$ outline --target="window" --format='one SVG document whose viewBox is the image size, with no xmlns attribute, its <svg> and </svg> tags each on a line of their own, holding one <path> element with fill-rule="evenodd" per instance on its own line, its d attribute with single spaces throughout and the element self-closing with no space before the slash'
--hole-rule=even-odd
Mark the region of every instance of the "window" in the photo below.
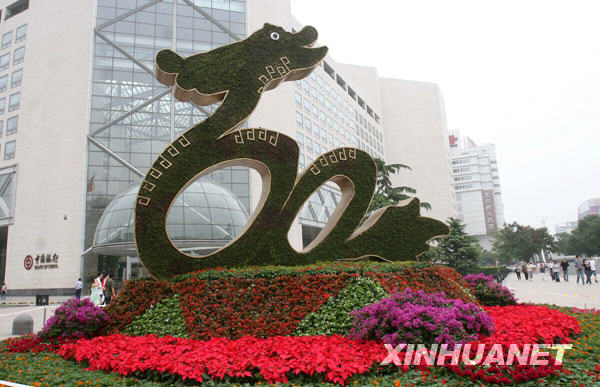
<svg viewBox="0 0 600 387">
<path fill-rule="evenodd" d="M 315 87 L 311 86 L 310 89 L 310 93 L 312 97 L 312 98 L 316 99 L 317 97 L 317 91 Z"/>
<path fill-rule="evenodd" d="M 16 43 L 22 41 L 26 39 L 27 29 L 27 24 L 25 24 L 20 26 L 16 29 L 15 42 Z"/>
<path fill-rule="evenodd" d="M 318 111 L 319 113 L 317 106 L 313 104 L 312 107 L 312 113 L 314 117 L 318 119 L 319 115 L 318 117 Z"/>
<path fill-rule="evenodd" d="M 4 75 L 0 77 L 0 92 L 3 92 L 7 90 L 8 79 L 8 75 Z"/>
<path fill-rule="evenodd" d="M 5 143 L 4 160 L 14 159 L 15 155 L 16 145 L 16 141 L 13 140 Z"/>
<path fill-rule="evenodd" d="M 9 5 L 6 9 L 6 15 L 5 20 L 6 20 L 28 9 L 29 4 L 29 0 L 19 0 Z"/>
<path fill-rule="evenodd" d="M 0 114 L 4 114 L 5 110 L 6 101 L 6 97 L 2 97 L 1 99 L 0 97 Z"/>
<path fill-rule="evenodd" d="M 311 121 L 309 119 L 305 119 L 304 121 L 304 125 L 305 129 L 308 133 L 310 133 L 312 132 L 312 128 Z"/>
<path fill-rule="evenodd" d="M 10 95 L 9 99 L 8 112 L 13 111 L 19 108 L 20 104 L 20 92 L 18 92 Z"/>
<path fill-rule="evenodd" d="M 317 124 L 313 124 L 313 127 L 312 127 L 315 137 L 318 138 L 319 136 L 320 129 L 318 125 Z"/>
<path fill-rule="evenodd" d="M 0 70 L 4 70 L 8 68 L 10 64 L 10 53 L 6 53 L 8 54 L 1 55 L 0 58 Z"/>
<path fill-rule="evenodd" d="M 310 102 L 308 98 L 305 98 L 303 102 L 304 108 L 304 110 L 310 114 L 311 109 L 311 105 Z"/>
<path fill-rule="evenodd" d="M 324 124 L 326 121 L 326 117 L 324 112 L 322 111 L 320 111 L 319 114 L 320 119 Z"/>
<path fill-rule="evenodd" d="M 310 137 L 309 139 L 307 136 L 306 141 L 306 147 L 308 152 L 312 153 L 313 149 L 312 141 Z"/>
<path fill-rule="evenodd" d="M 301 113 L 297 112 L 296 113 L 296 122 L 298 126 L 302 128 L 303 126 L 303 117 Z"/>
<path fill-rule="evenodd" d="M 0 137 L 2 136 L 3 132 L 3 127 L 4 121 L 0 120 Z"/>
<path fill-rule="evenodd" d="M 12 31 L 3 34 L 1 44 L 1 49 L 4 49 L 10 47 L 12 43 L 12 38 L 13 34 Z"/>
<path fill-rule="evenodd" d="M 13 72 L 11 78 L 11 88 L 17 87 L 21 85 L 22 79 L 22 69 L 20 69 Z"/>
<path fill-rule="evenodd" d="M 297 141 L 300 148 L 301 149 L 305 148 L 304 147 L 304 136 L 301 132 L 297 132 Z"/>
<path fill-rule="evenodd" d="M 6 122 L 7 124 L 6 131 L 6 135 L 8 136 L 16 133 L 17 132 L 18 124 L 18 116 L 14 116 L 9 118 L 8 118 Z"/>
<path fill-rule="evenodd" d="M 321 147 L 319 143 L 315 142 L 314 145 L 314 150 L 317 155 L 320 155 L 321 153 Z"/>
<path fill-rule="evenodd" d="M 302 107 L 302 95 L 297 92 L 295 92 L 295 102 L 297 107 L 300 108 Z"/>
<path fill-rule="evenodd" d="M 24 58 L 24 54 L 25 48 L 24 46 L 14 50 L 13 57 L 13 65 L 19 64 L 23 62 Z M 1 58 L 3 57 L 0 57 L 0 70 L 2 65 Z M 6 61 L 10 61 L 10 57 L 8 56 Z M 8 55 L 10 54 L 5 54 Z"/>
<path fill-rule="evenodd" d="M 320 105 L 324 105 L 325 101 L 324 103 L 324 97 L 322 93 L 318 93 L 318 101 L 322 104 Z"/>
<path fill-rule="evenodd" d="M 302 79 L 302 88 L 305 92 L 309 93 L 310 91 L 310 87 L 308 83 L 305 79 Z"/>
<path fill-rule="evenodd" d="M 324 144 L 327 140 L 327 133 L 325 129 L 322 129 L 321 132 L 321 138 L 324 142 Z"/>
</svg>

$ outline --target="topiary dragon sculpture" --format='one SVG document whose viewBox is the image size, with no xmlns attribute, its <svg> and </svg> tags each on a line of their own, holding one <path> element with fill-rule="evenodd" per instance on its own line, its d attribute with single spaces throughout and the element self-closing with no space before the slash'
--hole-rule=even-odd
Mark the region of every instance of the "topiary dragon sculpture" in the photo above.
<svg viewBox="0 0 600 387">
<path fill-rule="evenodd" d="M 295 266 L 327 261 L 375 256 L 388 260 L 412 260 L 427 249 L 426 242 L 434 237 L 447 234 L 448 230 L 443 222 L 419 216 L 419 199 L 374 211 L 366 221 L 362 222 L 371 201 L 376 183 L 376 169 L 374 161 L 368 154 L 358 149 L 342 147 L 323 154 L 297 176 L 299 148 L 293 139 L 278 132 L 260 128 L 238 129 L 255 108 L 263 92 L 276 87 L 280 82 L 305 78 L 327 54 L 327 47 L 312 47 L 317 38 L 317 30 L 309 25 L 296 33 L 290 33 L 277 26 L 267 24 L 244 40 L 184 59 L 170 50 L 162 50 L 156 55 L 155 74 L 160 83 L 174 87 L 175 99 L 206 105 L 222 102 L 213 115 L 189 129 L 173 141 L 157 158 L 145 177 L 138 194 L 135 211 L 135 240 L 140 259 L 150 274 L 157 278 L 165 278 L 205 268 L 218 267 L 273 265 Z M 223 248 L 205 257 L 194 257 L 177 250 L 166 232 L 166 219 L 170 208 L 177 196 L 201 175 L 234 164 L 253 168 L 261 175 L 263 187 L 258 206 L 245 231 Z M 296 215 L 314 191 L 328 181 L 336 183 L 342 190 L 342 198 L 326 226 L 316 239 L 301 251 L 294 250 L 286 237 Z"/>
</svg>

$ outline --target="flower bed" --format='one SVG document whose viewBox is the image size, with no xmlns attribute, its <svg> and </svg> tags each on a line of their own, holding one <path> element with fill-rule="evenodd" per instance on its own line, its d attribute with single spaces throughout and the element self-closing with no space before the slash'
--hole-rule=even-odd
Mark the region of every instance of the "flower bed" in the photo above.
<svg viewBox="0 0 600 387">
<path fill-rule="evenodd" d="M 484 359 L 489 355 L 494 344 L 501 344 L 502 358 L 506 360 L 511 344 L 516 344 L 522 352 L 525 344 L 564 344 L 572 342 L 571 336 L 581 333 L 580 324 L 576 318 L 546 307 L 530 305 L 520 305 L 516 306 L 496 307 L 485 307 L 495 323 L 495 333 L 488 337 L 482 338 L 472 344 L 487 344 L 483 355 Z M 520 383 L 546 377 L 560 372 L 563 366 L 557 365 L 551 360 L 548 365 L 505 365 L 501 364 L 490 367 L 484 367 L 477 365 L 447 365 L 449 369 L 456 374 L 470 378 L 472 381 L 479 380 L 489 383 L 506 384 Z"/>
<path fill-rule="evenodd" d="M 491 384 L 496 379 L 518 384 L 525 382 L 518 374 L 534 380 L 525 385 L 596 386 L 600 379 L 598 360 L 600 356 L 600 315 L 595 311 L 586 311 L 564 308 L 553 308 L 531 305 L 486 308 L 494 320 L 496 331 L 493 336 L 479 340 L 486 343 L 531 343 L 572 342 L 574 348 L 565 353 L 563 367 L 492 367 L 484 369 L 472 367 L 470 375 L 466 368 L 454 369 L 450 366 L 440 367 L 411 367 L 407 370 L 393 366 L 383 368 L 375 366 L 386 353 L 379 342 L 373 348 L 361 347 L 358 354 L 349 361 L 356 366 L 344 379 L 348 385 L 367 385 L 404 386 L 409 385 L 478 387 Z M 0 379 L 29 384 L 75 385 L 77 380 L 85 384 L 108 386 L 133 383 L 133 377 L 85 370 L 90 364 L 84 359 L 94 351 L 99 352 L 92 357 L 105 359 L 105 367 L 110 367 L 115 373 L 119 367 L 128 368 L 139 360 L 147 365 L 159 361 L 161 368 L 129 374 L 139 378 L 149 378 L 150 382 L 143 379 L 135 385 L 151 385 L 155 380 L 163 385 L 184 386 L 182 377 L 164 373 L 166 368 L 180 364 L 182 372 L 187 372 L 199 364 L 187 365 L 187 351 L 193 348 L 203 348 L 207 342 L 150 336 L 139 338 L 125 338 L 119 335 L 113 335 L 127 340 L 162 340 L 166 343 L 186 343 L 176 355 L 168 356 L 166 351 L 173 349 L 172 344 L 164 346 L 134 345 L 127 346 L 107 341 L 107 345 L 82 345 L 93 340 L 110 340 L 106 337 L 81 340 L 63 347 L 73 355 L 79 349 L 80 362 L 62 360 L 46 353 L 31 353 L 19 354 L 3 352 L 7 344 L 0 341 Z M 300 371 L 299 375 L 286 371 L 285 375 L 292 384 L 319 387 L 328 375 L 317 364 L 332 362 L 340 349 L 346 348 L 346 339 L 334 335 L 335 340 L 322 338 L 314 353 L 308 345 L 295 352 L 286 352 L 287 345 L 303 338 L 272 338 L 268 339 L 246 338 L 240 340 L 212 339 L 215 347 L 209 356 L 220 359 L 217 363 L 207 362 L 203 365 L 225 373 L 223 382 L 209 381 L 209 385 L 226 386 L 245 383 L 256 384 L 275 379 L 267 379 L 247 362 L 260 346 L 278 343 L 273 352 L 263 352 L 265 364 L 272 360 L 275 368 L 267 368 L 265 375 L 276 377 L 277 369 L 290 358 L 290 364 L 299 363 L 298 367 L 309 372 Z M 230 377 L 220 365 L 223 348 L 231 349 L 237 371 L 245 366 L 252 376 Z M 109 361 L 109 354 L 118 349 L 121 355 Z M 348 356 L 359 348 L 352 345 L 350 351 L 339 356 Z M 256 349 L 247 354 L 242 343 Z M 363 373 L 360 364 L 372 367 Z M 328 368 L 335 362 L 322 365 Z M 216 343 L 228 343 L 225 347 Z M 306 336 L 305 340 L 316 340 Z M 373 356 L 371 364 L 368 356 Z"/>
<path fill-rule="evenodd" d="M 49 339 L 57 337 L 92 337 L 103 332 L 109 320 L 109 316 L 100 308 L 95 305 L 88 299 L 81 299 L 72 298 L 65 302 L 55 310 L 54 316 L 50 317 L 38 335 L 44 339 Z"/>
<path fill-rule="evenodd" d="M 472 292 L 477 298 L 481 304 L 488 306 L 493 306 L 516 305 L 516 299 L 509 289 L 494 281 L 493 276 L 487 276 L 481 273 L 474 275 L 466 275 L 464 279 L 470 287 Z"/>
<path fill-rule="evenodd" d="M 409 287 L 434 292 L 444 291 L 449 297 L 477 303 L 476 299 L 469 293 L 467 285 L 455 271 L 446 267 L 427 264 L 384 264 L 362 263 L 340 263 L 331 265 L 294 268 L 254 268 L 208 271 L 203 271 L 179 277 L 169 281 L 140 280 L 128 282 L 123 290 L 106 309 L 111 317 L 112 332 L 124 332 L 134 319 L 142 314 L 152 305 L 178 294 L 181 314 L 186 324 L 188 337 L 200 339 L 215 337 L 239 338 L 248 335 L 259 337 L 269 337 L 279 335 L 292 335 L 307 316 L 317 311 L 330 297 L 335 296 L 357 277 L 363 276 L 377 281 L 388 291 Z"/>
<path fill-rule="evenodd" d="M 265 339 L 247 337 L 237 340 L 231 340 L 224 338 L 214 338 L 208 341 L 190 340 L 167 337 L 161 338 L 153 335 L 133 337 L 118 335 L 112 335 L 88 340 L 82 339 L 76 343 L 63 345 L 57 353 L 65 358 L 89 362 L 89 370 L 102 370 L 116 372 L 126 375 L 156 371 L 177 375 L 184 379 L 189 379 L 202 382 L 205 376 L 217 379 L 225 379 L 260 378 L 272 383 L 280 382 L 287 383 L 289 376 L 303 374 L 322 378 L 326 381 L 343 384 L 350 376 L 367 372 L 373 367 L 374 363 L 383 360 L 384 356 L 381 345 L 375 342 L 358 342 L 339 336 L 272 337 Z"/>
<path fill-rule="evenodd" d="M 351 313 L 356 319 L 349 336 L 356 339 L 375 340 L 395 346 L 401 343 L 437 344 L 446 343 L 452 348 L 455 344 L 464 343 L 478 339 L 482 335 L 489 335 L 493 330 L 493 320 L 475 304 L 446 298 L 445 293 L 426 293 L 422 290 L 414 292 L 409 288 L 401 293 L 395 293 L 390 297 Z"/>
</svg>

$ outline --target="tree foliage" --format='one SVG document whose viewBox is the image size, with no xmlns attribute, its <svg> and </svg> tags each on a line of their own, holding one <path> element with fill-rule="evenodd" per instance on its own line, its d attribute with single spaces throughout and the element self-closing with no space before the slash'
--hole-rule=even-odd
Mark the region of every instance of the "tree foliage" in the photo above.
<svg viewBox="0 0 600 387">
<path fill-rule="evenodd" d="M 438 246 L 433 247 L 426 253 L 428 258 L 433 261 L 446 264 L 462 274 L 473 273 L 479 266 L 479 262 L 481 254 L 481 250 L 475 237 L 468 235 L 465 231 L 465 225 L 458 219 L 450 217 L 447 223 L 450 229 L 449 235 L 438 239 Z"/>
<path fill-rule="evenodd" d="M 573 231 L 571 235 L 566 238 L 566 250 L 571 254 L 583 254 L 589 256 L 595 256 L 600 255 L 600 216 L 596 215 L 588 215 L 579 221 L 577 228 Z"/>
<path fill-rule="evenodd" d="M 370 211 L 391 205 L 395 205 L 404 200 L 412 198 L 416 193 L 417 191 L 413 188 L 406 186 L 393 187 L 391 180 L 390 175 L 396 173 L 403 169 L 412 170 L 409 166 L 402 164 L 385 164 L 385 161 L 377 158 L 374 158 L 377 169 L 377 188 L 371 203 Z M 431 211 L 431 205 L 426 202 L 422 202 L 420 207 Z"/>
<path fill-rule="evenodd" d="M 546 227 L 538 228 L 537 229 L 526 225 L 521 225 L 516 222 L 510 224 L 506 224 L 495 236 L 493 247 L 493 251 L 503 262 L 508 263 L 523 261 L 529 262 L 534 255 L 540 253 L 542 249 L 551 252 L 556 250 L 556 242 L 554 238 L 548 231 Z"/>
</svg>

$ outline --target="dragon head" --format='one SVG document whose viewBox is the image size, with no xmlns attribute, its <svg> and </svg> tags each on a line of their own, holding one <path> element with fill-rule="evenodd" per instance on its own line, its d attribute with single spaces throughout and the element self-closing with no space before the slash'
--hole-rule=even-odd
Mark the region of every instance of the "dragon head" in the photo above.
<svg viewBox="0 0 600 387">
<path fill-rule="evenodd" d="M 250 35 L 247 39 L 203 53 L 184 58 L 169 50 L 161 50 L 156 57 L 155 71 L 158 80 L 165 85 L 176 85 L 175 96 L 178 100 L 187 101 L 191 99 L 196 103 L 206 105 L 223 100 L 228 92 L 243 94 L 261 93 L 277 86 L 281 81 L 301 79 L 309 74 L 327 54 L 327 46 L 312 48 L 319 35 L 314 27 L 307 26 L 297 33 L 291 33 L 278 26 L 266 24 L 261 29 Z"/>
</svg>

